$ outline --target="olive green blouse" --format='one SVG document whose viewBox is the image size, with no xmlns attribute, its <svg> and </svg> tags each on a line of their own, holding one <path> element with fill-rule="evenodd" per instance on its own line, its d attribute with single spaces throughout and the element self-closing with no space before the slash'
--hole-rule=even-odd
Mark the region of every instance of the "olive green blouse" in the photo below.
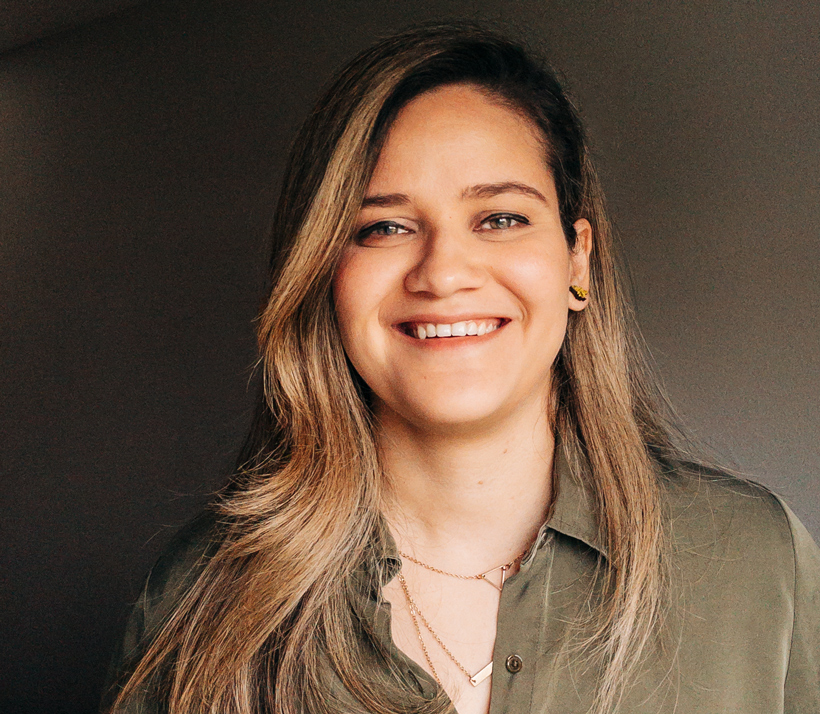
<svg viewBox="0 0 820 714">
<path fill-rule="evenodd" d="M 820 714 L 820 552 L 803 526 L 780 499 L 756 485 L 701 468 L 658 468 L 669 533 L 669 587 L 664 624 L 623 700 L 621 711 L 630 714 Z M 523 561 L 519 573 L 508 579 L 501 594 L 491 687 L 491 714 L 528 713 L 583 714 L 591 708 L 597 668 L 573 646 L 580 632 L 576 624 L 587 611 L 596 568 L 607 555 L 600 541 L 583 473 L 573 473 L 562 453 L 556 453 L 555 474 L 559 491 L 552 518 L 541 529 L 535 544 Z M 156 565 L 128 623 L 127 630 L 111 669 L 115 678 L 150 637 L 195 573 L 211 542 L 209 520 L 201 517 L 180 533 Z M 391 639 L 390 608 L 375 589 L 363 586 L 360 601 L 353 606 L 390 653 L 407 686 L 431 697 L 438 685 L 425 671 L 396 648 Z M 129 713 L 160 714 L 164 709 L 158 702 L 144 701 L 129 707 Z M 361 709 L 331 672 L 336 694 L 352 712 Z M 390 580 L 401 566 L 396 551 L 386 553 L 383 571 Z"/>
</svg>

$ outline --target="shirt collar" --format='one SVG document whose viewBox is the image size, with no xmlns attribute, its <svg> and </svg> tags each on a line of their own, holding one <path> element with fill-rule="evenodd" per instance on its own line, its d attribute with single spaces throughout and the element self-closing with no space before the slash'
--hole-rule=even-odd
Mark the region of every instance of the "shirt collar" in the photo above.
<svg viewBox="0 0 820 714">
<path fill-rule="evenodd" d="M 605 556 L 607 555 L 599 530 L 594 505 L 594 498 L 589 485 L 590 470 L 586 460 L 581 457 L 571 459 L 566 449 L 560 442 L 556 441 L 553 472 L 553 488 L 555 492 L 555 503 L 552 516 L 542 527 L 542 531 L 546 528 L 578 540 Z"/>
</svg>

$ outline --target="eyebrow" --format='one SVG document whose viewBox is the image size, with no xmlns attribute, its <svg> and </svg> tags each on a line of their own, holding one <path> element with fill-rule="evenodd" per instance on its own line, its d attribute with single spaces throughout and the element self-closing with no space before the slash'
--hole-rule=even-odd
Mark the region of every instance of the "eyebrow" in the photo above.
<svg viewBox="0 0 820 714">
<path fill-rule="evenodd" d="M 362 208 L 375 207 L 391 207 L 401 205 L 406 205 L 411 202 L 408 195 L 399 193 L 392 194 L 381 194 L 365 197 L 362 203 Z"/>
<path fill-rule="evenodd" d="M 477 198 L 490 198 L 507 193 L 516 193 L 526 195 L 534 198 L 546 204 L 548 203 L 546 197 L 534 187 L 518 182 L 501 182 L 489 184 L 480 184 L 465 189 L 462 193 L 462 199 Z"/>
<path fill-rule="evenodd" d="M 490 198 L 507 193 L 515 193 L 530 196 L 546 204 L 549 203 L 543 194 L 534 187 L 518 182 L 500 182 L 489 184 L 479 184 L 466 188 L 462 193 L 462 199 Z M 391 194 L 377 194 L 363 198 L 362 208 L 377 207 L 391 207 L 410 204 L 411 200 L 407 194 L 399 193 Z"/>
</svg>

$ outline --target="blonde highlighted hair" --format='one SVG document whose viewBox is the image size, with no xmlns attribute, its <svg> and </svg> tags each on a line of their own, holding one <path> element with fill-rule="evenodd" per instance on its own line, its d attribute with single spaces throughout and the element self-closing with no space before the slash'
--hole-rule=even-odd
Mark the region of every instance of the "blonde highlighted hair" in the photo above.
<svg viewBox="0 0 820 714">
<path fill-rule="evenodd" d="M 578 114 L 553 73 L 516 43 L 470 24 L 423 26 L 383 40 L 354 59 L 327 90 L 295 139 L 274 221 L 270 297 L 258 322 L 264 396 L 237 475 L 216 504 L 221 528 L 218 547 L 139 654 L 120 690 L 112 712 L 145 695 L 162 702 L 170 714 L 337 713 L 323 672 L 329 664 L 364 711 L 387 714 L 445 712 L 446 698 L 427 700 L 407 689 L 388 669 L 376 676 L 360 652 L 361 624 L 350 605 L 362 570 L 378 571 L 382 532 L 379 509 L 382 482 L 365 386 L 345 360 L 329 287 L 339 256 L 349 238 L 387 130 L 400 108 L 425 91 L 448 84 L 471 84 L 529 118 L 542 133 L 546 159 L 556 184 L 562 222 L 569 247 L 574 247 L 573 222 L 584 217 L 592 224 L 591 299 L 586 311 L 570 314 L 567 336 L 553 369 L 555 413 L 549 416 L 564 449 L 588 462 L 599 526 L 608 557 L 603 572 L 605 598 L 598 610 L 588 648 L 604 658 L 594 710 L 601 713 L 615 710 L 626 682 L 654 632 L 663 592 L 663 532 L 651 454 L 674 451 L 618 279 L 609 222 Z"/>
</svg>

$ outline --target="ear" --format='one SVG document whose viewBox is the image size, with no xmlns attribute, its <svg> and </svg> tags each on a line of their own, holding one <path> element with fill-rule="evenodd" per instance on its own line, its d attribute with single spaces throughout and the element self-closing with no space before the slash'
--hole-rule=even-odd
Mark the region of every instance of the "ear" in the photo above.
<svg viewBox="0 0 820 714">
<path fill-rule="evenodd" d="M 580 219 L 573 224 L 576 234 L 576 241 L 574 249 L 570 252 L 569 275 L 569 282 L 567 292 L 569 310 L 580 311 L 586 307 L 588 300 L 579 300 L 569 290 L 569 285 L 577 285 L 589 291 L 589 260 L 592 249 L 593 238 L 591 225 L 587 219 Z"/>
</svg>

